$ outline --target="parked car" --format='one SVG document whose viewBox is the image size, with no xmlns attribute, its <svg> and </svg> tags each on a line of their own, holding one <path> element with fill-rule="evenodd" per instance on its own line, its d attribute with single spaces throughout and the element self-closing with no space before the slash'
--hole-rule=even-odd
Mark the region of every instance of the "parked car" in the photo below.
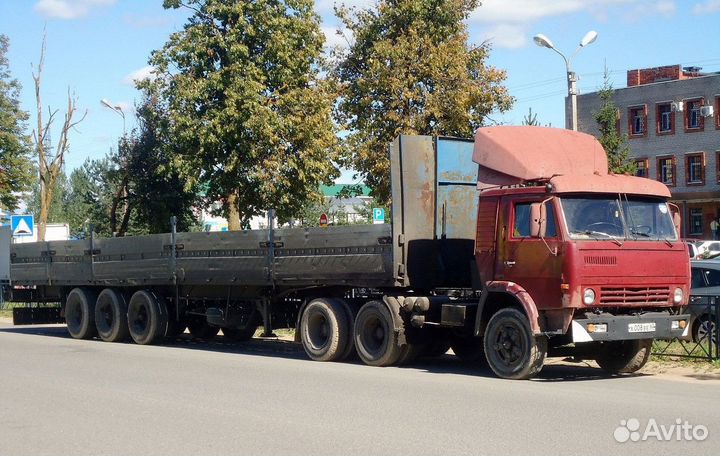
<svg viewBox="0 0 720 456">
<path fill-rule="evenodd" d="M 692 339 L 696 342 L 706 339 L 709 335 L 716 343 L 716 324 L 718 319 L 716 302 L 720 302 L 720 260 L 692 260 L 691 265 L 691 280 L 690 303 L 689 309 Z"/>
<path fill-rule="evenodd" d="M 697 259 L 701 259 L 701 253 L 702 253 L 699 246 L 696 242 L 687 240 L 689 241 L 685 241 L 686 244 L 688 248 L 689 255 L 691 260 Z"/>
</svg>

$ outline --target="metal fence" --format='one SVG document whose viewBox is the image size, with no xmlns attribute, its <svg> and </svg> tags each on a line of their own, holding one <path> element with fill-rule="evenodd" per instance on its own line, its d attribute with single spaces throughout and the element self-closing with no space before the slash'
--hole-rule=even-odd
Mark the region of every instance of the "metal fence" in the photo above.
<svg viewBox="0 0 720 456">
<path fill-rule="evenodd" d="M 653 355 L 698 359 L 712 361 L 720 359 L 720 349 L 718 343 L 720 339 L 720 296 L 692 296 L 687 311 L 691 316 L 689 323 L 690 327 L 688 337 L 683 339 L 661 340 L 656 340 L 653 345 Z"/>
</svg>

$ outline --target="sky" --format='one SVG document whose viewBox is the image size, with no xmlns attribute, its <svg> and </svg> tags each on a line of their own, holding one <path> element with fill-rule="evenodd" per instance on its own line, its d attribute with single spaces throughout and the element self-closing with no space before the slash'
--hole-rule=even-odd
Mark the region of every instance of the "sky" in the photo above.
<svg viewBox="0 0 720 456">
<path fill-rule="evenodd" d="M 720 71 L 720 0 L 484 0 L 467 21 L 471 43 L 489 41 L 492 46 L 488 64 L 508 72 L 505 84 L 516 100 L 512 111 L 491 114 L 488 122 L 513 125 L 521 124 L 530 107 L 541 123 L 564 127 L 564 97 L 567 93 L 566 70 L 562 57 L 549 49 L 536 46 L 531 38 L 540 32 L 551 39 L 557 49 L 569 57 L 587 32 L 594 29 L 598 34 L 597 40 L 577 53 L 571 65 L 580 78 L 578 85 L 580 93 L 596 91 L 602 84 L 604 67 L 608 69 L 614 88 L 626 87 L 626 70 L 667 65 L 700 66 L 706 72 Z M 68 171 L 82 165 L 87 158 L 100 158 L 114 148 L 123 132 L 123 120 L 120 114 L 102 105 L 100 99 L 107 99 L 125 113 L 127 131 L 134 126 L 133 106 L 140 96 L 132 80 L 149 75 L 148 57 L 153 50 L 161 48 L 172 32 L 180 30 L 190 14 L 188 9 L 164 10 L 161 0 L 0 0 L 0 32 L 10 38 L 9 62 L 12 74 L 22 83 L 21 104 L 31 115 L 29 129 L 35 125 L 35 100 L 32 73 L 39 60 L 43 31 L 48 37 L 42 88 L 44 109 L 64 110 L 69 89 L 77 98 L 79 115 L 88 114 L 71 136 L 71 146 L 65 162 Z M 333 13 L 333 4 L 372 8 L 375 0 L 317 0 L 316 5 L 329 46 L 345 42 L 336 33 L 338 22 Z M 344 172 L 341 182 L 351 182 L 351 174 Z M 50 134 L 53 139 L 60 135 L 56 127 Z"/>
</svg>

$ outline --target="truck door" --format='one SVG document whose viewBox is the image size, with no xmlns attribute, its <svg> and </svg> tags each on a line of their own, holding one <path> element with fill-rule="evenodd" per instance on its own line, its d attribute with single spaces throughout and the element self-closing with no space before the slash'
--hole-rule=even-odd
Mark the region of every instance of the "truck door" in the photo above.
<svg viewBox="0 0 720 456">
<path fill-rule="evenodd" d="M 496 279 L 515 282 L 527 291 L 540 309 L 561 306 L 561 286 L 562 263 L 559 256 L 555 253 L 559 248 L 559 230 L 556 217 L 557 212 L 554 199 L 546 202 L 547 229 L 544 238 L 534 238 L 530 236 L 530 220 L 531 204 L 543 201 L 546 196 L 535 198 L 507 198 L 503 200 L 502 209 L 504 216 L 496 267 Z"/>
</svg>

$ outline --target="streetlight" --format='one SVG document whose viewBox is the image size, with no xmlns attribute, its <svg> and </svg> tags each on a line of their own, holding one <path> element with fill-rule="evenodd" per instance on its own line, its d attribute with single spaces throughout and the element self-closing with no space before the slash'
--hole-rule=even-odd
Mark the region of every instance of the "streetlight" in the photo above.
<svg viewBox="0 0 720 456">
<path fill-rule="evenodd" d="M 548 48 L 559 54 L 565 60 L 568 83 L 568 93 L 571 103 L 571 116 L 569 125 L 572 130 L 577 131 L 577 86 L 576 88 L 577 77 L 576 73 L 572 71 L 571 64 L 573 59 L 581 49 L 595 41 L 598 35 L 596 31 L 588 31 L 580 42 L 579 45 L 569 59 L 555 47 L 549 38 L 542 34 L 538 34 L 533 37 L 534 42 L 539 46 Z M 566 128 L 568 127 L 567 110 L 566 111 Z"/>
<path fill-rule="evenodd" d="M 120 105 L 114 105 L 108 100 L 104 98 L 100 100 L 101 104 L 108 108 L 117 113 L 122 117 L 123 123 L 123 136 L 125 136 L 126 129 L 125 126 L 125 114 Z"/>
</svg>

